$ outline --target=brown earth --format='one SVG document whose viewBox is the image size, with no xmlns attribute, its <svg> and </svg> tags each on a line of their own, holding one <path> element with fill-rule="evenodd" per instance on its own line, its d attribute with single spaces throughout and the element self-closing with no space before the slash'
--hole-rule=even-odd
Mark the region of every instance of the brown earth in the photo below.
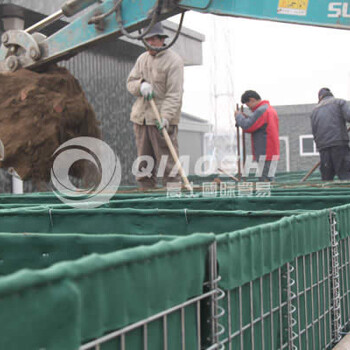
<svg viewBox="0 0 350 350">
<path fill-rule="evenodd" d="M 22 180 L 48 181 L 53 160 L 52 155 L 61 144 L 72 138 L 80 136 L 87 136 L 101 138 L 99 123 L 91 106 L 88 102 L 78 81 L 66 69 L 55 66 L 51 66 L 45 73 L 39 73 L 23 69 L 13 73 L 6 73 L 0 74 L 0 138 L 5 148 L 5 158 L 0 163 L 0 167 L 15 169 Z"/>
</svg>

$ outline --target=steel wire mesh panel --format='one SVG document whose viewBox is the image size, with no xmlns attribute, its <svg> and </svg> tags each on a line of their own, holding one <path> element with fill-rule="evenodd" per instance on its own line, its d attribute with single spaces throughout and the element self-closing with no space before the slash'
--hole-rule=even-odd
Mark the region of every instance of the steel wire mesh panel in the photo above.
<svg viewBox="0 0 350 350">
<path fill-rule="evenodd" d="M 222 321 L 225 325 L 226 330 L 224 343 L 227 349 L 277 349 L 283 347 L 283 344 L 287 344 L 284 330 L 287 326 L 284 316 L 287 312 L 287 305 L 284 286 L 286 282 L 282 268 L 279 269 L 260 278 L 232 290 L 226 292 L 226 297 L 222 304 L 227 310 L 225 317 Z"/>
<path fill-rule="evenodd" d="M 293 316 L 296 322 L 293 328 L 293 343 L 296 348 L 301 349 L 327 349 L 332 346 L 333 338 L 332 312 L 333 308 L 332 297 L 332 284 L 331 251 L 327 247 L 326 249 L 304 256 L 296 258 L 294 262 L 295 268 L 291 278 L 295 279 L 293 304 L 295 308 Z"/>
<path fill-rule="evenodd" d="M 333 341 L 333 332 L 332 313 L 333 309 L 332 292 L 331 248 L 296 258 L 292 263 L 287 264 L 275 271 L 230 291 L 226 291 L 227 295 L 222 305 L 227 311 L 223 321 L 226 330 L 224 340 L 227 349 L 256 349 L 260 350 L 281 349 L 327 349 L 332 347 Z M 348 288 L 343 300 L 349 297 Z M 349 264 L 345 267 L 350 268 Z"/>
<path fill-rule="evenodd" d="M 94 349 L 95 350 L 110 350 L 108 349 L 119 350 L 138 349 L 142 350 L 155 349 L 155 350 L 202 349 L 201 327 L 203 316 L 202 303 L 210 299 L 210 295 L 206 296 L 203 295 L 189 303 L 182 305 L 166 311 L 149 319 L 144 320 L 107 335 L 101 338 L 81 346 L 80 350 Z"/>
</svg>

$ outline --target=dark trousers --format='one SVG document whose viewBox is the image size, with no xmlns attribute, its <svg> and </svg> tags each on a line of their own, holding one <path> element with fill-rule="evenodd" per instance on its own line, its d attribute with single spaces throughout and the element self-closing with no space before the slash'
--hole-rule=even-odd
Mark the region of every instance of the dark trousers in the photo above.
<svg viewBox="0 0 350 350">
<path fill-rule="evenodd" d="M 157 184 L 157 171 L 163 156 L 168 156 L 164 169 L 164 174 L 160 174 L 163 186 L 166 187 L 168 182 L 181 182 L 181 178 L 178 172 L 175 174 L 171 174 L 175 164 L 165 140 L 161 132 L 154 125 L 142 125 L 134 124 L 134 131 L 138 156 L 150 156 L 154 162 L 154 166 L 151 172 L 148 176 L 138 177 L 136 179 L 140 187 L 146 189 L 151 188 L 155 188 Z M 169 136 L 178 155 L 178 140 L 177 142 L 178 128 L 176 125 L 170 125 L 168 132 Z M 146 166 L 145 162 L 139 162 L 139 171 Z"/>
<path fill-rule="evenodd" d="M 265 161 L 264 167 L 263 170 L 262 175 L 259 179 L 259 181 L 264 182 L 274 181 L 274 176 L 275 172 L 274 170 L 273 174 L 268 174 L 270 173 L 270 169 L 272 162 L 270 161 Z M 271 175 L 273 176 L 268 176 Z"/>
<path fill-rule="evenodd" d="M 259 179 L 260 182 L 271 182 L 275 180 L 275 174 L 277 166 L 276 162 L 278 162 L 277 160 L 271 161 L 269 161 L 265 160 L 263 170 L 261 176 Z M 258 163 L 260 158 L 258 155 L 257 159 Z M 271 167 L 271 172 L 270 170 Z"/>
<path fill-rule="evenodd" d="M 322 179 L 326 181 L 335 179 L 334 178 L 336 174 L 340 180 L 350 180 L 350 151 L 349 146 L 335 146 L 327 148 L 320 150 L 320 159 L 321 163 L 320 168 Z"/>
</svg>

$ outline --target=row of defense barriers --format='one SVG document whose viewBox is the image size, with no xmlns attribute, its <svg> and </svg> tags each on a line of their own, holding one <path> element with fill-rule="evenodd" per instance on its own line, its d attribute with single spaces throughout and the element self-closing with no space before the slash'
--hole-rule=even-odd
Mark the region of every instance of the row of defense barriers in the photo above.
<svg viewBox="0 0 350 350">
<path fill-rule="evenodd" d="M 126 209 L 96 209 L 96 219 L 89 221 L 88 234 L 69 232 L 67 228 L 79 230 L 68 209 L 46 209 L 41 207 L 4 209 L 0 211 L 0 264 L 0 349 L 81 349 L 157 349 L 330 349 L 348 331 L 350 315 L 350 204 L 328 209 L 299 212 L 290 207 L 285 216 L 278 212 L 268 213 L 216 212 L 211 218 L 216 220 L 217 225 L 195 224 L 190 220 L 198 216 L 205 222 L 204 213 L 199 210 L 182 214 L 181 223 L 176 228 L 178 209 L 160 210 L 160 219 L 171 222 L 171 235 L 155 226 L 144 235 L 134 216 L 129 231 L 124 219 L 122 227 L 118 227 L 119 214 L 127 213 Z M 240 220 L 242 224 L 231 225 L 243 228 L 228 232 L 229 225 Z M 40 224 L 27 225 L 37 212 Z M 108 218 L 113 229 L 101 229 Z M 74 220 L 82 220 L 82 212 L 77 212 Z M 194 228 L 183 234 L 184 225 Z M 245 224 L 250 220 L 254 221 L 254 227 Z M 155 215 L 145 210 L 143 216 Z M 45 210 L 45 221 L 39 218 Z"/>
</svg>

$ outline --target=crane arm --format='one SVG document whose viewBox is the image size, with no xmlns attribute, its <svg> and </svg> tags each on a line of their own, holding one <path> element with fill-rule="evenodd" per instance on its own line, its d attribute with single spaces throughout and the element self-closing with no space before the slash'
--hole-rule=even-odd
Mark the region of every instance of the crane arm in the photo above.
<svg viewBox="0 0 350 350">
<path fill-rule="evenodd" d="M 156 22 L 187 10 L 192 10 L 219 15 L 232 16 L 311 25 L 346 29 L 350 29 L 350 10 L 349 0 L 345 1 L 331 2 L 327 0 L 180 0 L 68 0 L 61 10 L 23 31 L 17 30 L 11 30 L 3 34 L 0 52 L 0 71 L 14 71 L 20 67 L 33 68 L 51 61 L 56 61 L 65 56 L 84 49 L 96 43 L 112 37 L 116 38 L 142 28 L 152 25 Z M 74 20 L 61 30 L 48 37 L 35 32 L 64 16 L 69 17 L 73 16 L 85 10 Z"/>
</svg>

